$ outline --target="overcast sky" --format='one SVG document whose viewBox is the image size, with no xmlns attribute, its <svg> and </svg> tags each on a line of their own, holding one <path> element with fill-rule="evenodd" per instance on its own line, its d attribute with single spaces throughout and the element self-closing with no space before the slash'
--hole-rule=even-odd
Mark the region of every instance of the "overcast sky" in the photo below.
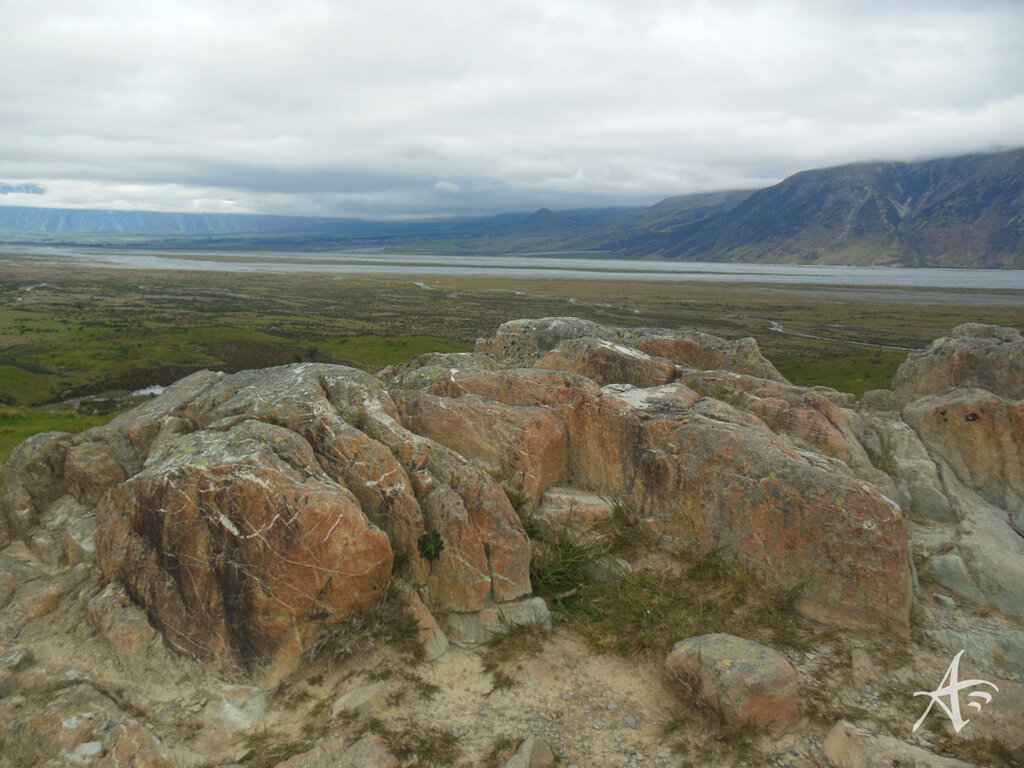
<svg viewBox="0 0 1024 768">
<path fill-rule="evenodd" d="M 799 170 L 871 159 L 909 159 L 1024 146 L 1024 2 L 916 0 L 381 0 L 0 0 L 0 205 L 388 217 L 650 203 L 668 195 L 707 190 L 768 186 Z"/>
</svg>

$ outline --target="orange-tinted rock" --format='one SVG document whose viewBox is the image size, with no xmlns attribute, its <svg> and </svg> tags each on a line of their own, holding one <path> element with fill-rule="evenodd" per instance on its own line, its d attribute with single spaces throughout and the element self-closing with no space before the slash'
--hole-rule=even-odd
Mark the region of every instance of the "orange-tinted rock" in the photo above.
<svg viewBox="0 0 1024 768">
<path fill-rule="evenodd" d="M 534 501 L 550 486 L 560 481 L 566 470 L 567 445 L 565 425 L 547 409 L 533 406 L 511 406 L 474 396 L 459 398 L 457 402 L 416 390 L 399 390 L 392 395 L 404 425 L 413 432 L 433 439 L 483 467 L 506 488 Z"/>
<path fill-rule="evenodd" d="M 623 383 L 641 387 L 652 387 L 670 382 L 675 374 L 675 363 L 664 358 L 654 357 L 638 350 L 613 342 L 591 337 L 565 340 L 534 363 L 535 368 L 576 373 L 585 376 L 599 384 Z"/>
<path fill-rule="evenodd" d="M 857 415 L 838 406 L 818 392 L 789 384 L 722 372 L 703 372 L 682 375 L 682 380 L 702 393 L 730 403 L 761 418 L 772 430 L 802 441 L 825 455 L 839 458 L 851 468 L 863 474 L 870 473 L 871 463 L 857 436 L 855 425 Z"/>
<path fill-rule="evenodd" d="M 887 626 L 905 634 L 909 629 L 912 588 L 906 531 L 900 509 L 868 484 L 800 455 L 784 440 L 749 418 L 722 404 L 702 400 L 689 411 L 648 421 L 644 430 L 646 449 L 639 452 L 632 497 L 635 507 L 646 515 L 689 531 L 709 547 L 720 547 L 738 557 L 748 568 L 785 589 L 804 584 L 797 608 L 809 617 L 848 627 Z"/>
<path fill-rule="evenodd" d="M 19 599 L 26 614 L 29 619 L 36 619 L 47 615 L 54 611 L 59 605 L 61 600 L 68 590 L 67 585 L 61 581 L 41 580 L 25 585 L 19 593 Z"/>
<path fill-rule="evenodd" d="M 799 718 L 799 703 L 796 671 L 778 651 L 747 639 L 723 634 L 711 634 L 679 641 L 666 659 L 665 668 L 669 676 L 695 688 L 703 700 L 729 724 L 780 731 L 796 723 Z"/>
<path fill-rule="evenodd" d="M 1024 413 L 1024 400 L 1008 400 L 982 389 L 958 389 L 945 394 L 923 397 L 903 408 L 904 418 L 915 430 L 927 448 L 947 462 L 962 482 L 991 503 L 1008 511 L 1011 519 L 1019 530 L 1024 530 Z"/>
<path fill-rule="evenodd" d="M 475 394 L 515 405 L 546 405 L 566 423 L 569 455 L 567 482 L 584 490 L 614 495 L 663 526 L 694 536 L 708 548 L 721 547 L 737 556 L 744 565 L 785 589 L 805 584 L 797 608 L 810 617 L 850 627 L 887 626 L 904 633 L 908 631 L 912 589 L 906 529 L 899 508 L 866 483 L 838 469 L 834 462 L 798 451 L 787 439 L 770 431 L 761 419 L 709 397 L 695 401 L 686 387 L 667 394 L 665 386 L 650 390 L 601 391 L 583 377 L 532 370 L 515 369 L 443 376 L 430 385 L 431 391 L 455 397 Z M 832 406 L 826 401 L 818 404 L 826 411 Z"/>
<path fill-rule="evenodd" d="M 341 623 L 352 611 L 377 603 L 391 574 L 392 554 L 386 535 L 367 520 L 347 490 L 323 477 L 307 444 L 289 431 L 250 420 L 224 432 L 196 432 L 165 443 L 148 461 L 146 469 L 111 491 L 97 521 L 98 554 L 104 576 L 122 582 L 134 599 L 144 605 L 172 645 L 203 658 L 235 658 L 248 667 L 268 667 L 271 677 L 292 671 L 321 625 Z"/>
<path fill-rule="evenodd" d="M 899 402 L 904 404 L 924 395 L 941 392 L 952 387 L 985 389 L 997 395 L 1012 399 L 1024 398 L 1024 338 L 1018 329 L 973 323 L 969 323 L 957 327 L 947 336 L 934 340 L 924 351 L 911 353 L 893 378 L 893 389 Z"/>
</svg>

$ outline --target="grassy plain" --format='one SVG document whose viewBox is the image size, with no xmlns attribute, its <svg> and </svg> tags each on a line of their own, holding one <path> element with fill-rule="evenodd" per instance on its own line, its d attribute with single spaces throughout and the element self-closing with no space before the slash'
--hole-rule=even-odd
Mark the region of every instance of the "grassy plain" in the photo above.
<svg viewBox="0 0 1024 768">
<path fill-rule="evenodd" d="M 423 352 L 470 350 L 477 337 L 491 334 L 501 323 L 513 318 L 572 314 L 608 324 L 696 328 L 728 338 L 756 336 L 765 354 L 797 385 L 827 385 L 857 394 L 886 385 L 907 353 L 965 321 L 980 321 L 1022 327 L 1021 297 L 1008 292 L 958 293 L 948 291 L 736 285 L 723 283 L 631 282 L 412 275 L 395 277 L 109 269 L 88 267 L 34 265 L 0 254 L 0 404 L 10 406 L 0 424 L 4 446 L 38 430 L 90 427 L 93 422 L 51 412 L 59 404 L 84 411 L 104 410 L 95 400 L 79 403 L 84 396 L 118 396 L 154 384 L 166 385 L 199 368 L 232 371 L 309 360 L 350 364 L 372 371 Z"/>
</svg>

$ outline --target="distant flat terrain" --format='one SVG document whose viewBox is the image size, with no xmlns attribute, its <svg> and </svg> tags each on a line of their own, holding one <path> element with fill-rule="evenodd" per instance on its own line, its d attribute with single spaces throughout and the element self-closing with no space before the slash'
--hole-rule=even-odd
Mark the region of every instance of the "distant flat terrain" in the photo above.
<svg viewBox="0 0 1024 768">
<path fill-rule="evenodd" d="M 613 325 L 698 328 L 727 338 L 754 336 L 783 373 L 800 385 L 825 384 L 856 393 L 886 385 L 908 349 L 918 348 L 962 322 L 979 321 L 1022 327 L 1024 291 L 773 284 L 646 279 L 628 281 L 566 277 L 554 272 L 546 277 L 505 277 L 498 271 L 473 274 L 420 274 L 413 269 L 393 275 L 107 268 L 58 263 L 6 253 L 0 256 L 0 402 L 16 405 L 42 405 L 107 392 L 125 393 L 155 384 L 166 385 L 197 369 L 241 370 L 304 360 L 345 363 L 373 370 L 423 352 L 469 350 L 477 338 L 492 333 L 502 322 L 519 317 L 574 315 Z"/>
</svg>

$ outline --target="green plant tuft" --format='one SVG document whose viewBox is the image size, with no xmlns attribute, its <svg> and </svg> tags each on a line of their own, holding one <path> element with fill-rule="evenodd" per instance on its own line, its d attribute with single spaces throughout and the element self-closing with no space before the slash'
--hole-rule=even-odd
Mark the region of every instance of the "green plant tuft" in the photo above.
<svg viewBox="0 0 1024 768">
<path fill-rule="evenodd" d="M 418 549 L 421 556 L 431 562 L 436 561 L 439 557 L 444 548 L 444 543 L 439 533 L 435 530 L 422 534 L 417 540 Z"/>
</svg>

